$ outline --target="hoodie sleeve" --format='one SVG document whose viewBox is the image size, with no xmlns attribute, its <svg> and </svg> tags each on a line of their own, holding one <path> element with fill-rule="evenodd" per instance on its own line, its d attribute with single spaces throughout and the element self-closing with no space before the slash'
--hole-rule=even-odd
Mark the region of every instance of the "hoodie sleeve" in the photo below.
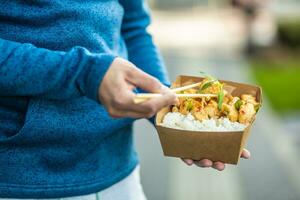
<svg viewBox="0 0 300 200">
<path fill-rule="evenodd" d="M 159 79 L 164 85 L 169 85 L 169 81 L 165 67 L 161 56 L 158 50 L 154 44 L 151 35 L 148 33 L 147 28 L 149 25 L 151 20 L 150 19 L 148 6 L 144 0 L 119 0 L 124 9 L 124 16 L 122 26 L 122 35 L 125 41 L 128 50 L 129 60 L 145 72 Z"/>
<path fill-rule="evenodd" d="M 2 39 L 0 37 L 0 96 L 36 96 L 56 100 L 62 100 L 80 96 L 86 96 L 98 102 L 98 87 L 104 75 L 115 57 L 114 55 L 104 53 L 102 54 L 93 54 L 84 48 L 80 47 L 73 47 L 69 52 L 53 51 L 47 49 L 35 47 L 34 45 L 26 43 L 19 43 Z"/>
<path fill-rule="evenodd" d="M 125 12 L 122 25 L 122 35 L 125 41 L 128 50 L 129 60 L 145 72 L 155 77 L 165 85 L 170 87 L 170 84 L 168 76 L 167 71 L 162 58 L 159 51 L 155 45 L 153 41 L 152 36 L 148 33 L 147 28 L 150 24 L 151 21 L 149 12 L 149 8 L 144 0 L 120 0 Z M 155 124 L 155 119 L 153 116 L 149 121 L 153 124 Z"/>
</svg>

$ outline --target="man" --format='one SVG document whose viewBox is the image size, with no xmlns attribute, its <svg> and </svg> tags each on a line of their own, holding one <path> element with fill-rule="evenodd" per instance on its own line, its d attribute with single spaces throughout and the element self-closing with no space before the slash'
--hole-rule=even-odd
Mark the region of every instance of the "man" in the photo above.
<svg viewBox="0 0 300 200">
<path fill-rule="evenodd" d="M 0 156 L 0 198 L 59 198 L 79 196 L 80 199 L 145 199 L 139 180 L 137 156 L 132 143 L 132 124 L 135 118 L 152 117 L 160 108 L 176 103 L 175 95 L 165 86 L 168 82 L 160 57 L 146 28 L 150 24 L 147 7 L 142 0 L 88 0 L 84 1 L 74 0 L 11 0 L 1 2 L 0 9 Z M 133 104 L 134 88 L 147 91 L 165 93 L 160 97 L 138 105 Z M 220 170 L 224 169 L 224 164 L 219 162 L 213 163 L 208 160 L 194 162 L 203 167 L 211 166 Z M 195 161 L 186 159 L 186 163 L 190 165 Z M 244 156 L 249 157 L 248 153 L 244 152 Z"/>
</svg>

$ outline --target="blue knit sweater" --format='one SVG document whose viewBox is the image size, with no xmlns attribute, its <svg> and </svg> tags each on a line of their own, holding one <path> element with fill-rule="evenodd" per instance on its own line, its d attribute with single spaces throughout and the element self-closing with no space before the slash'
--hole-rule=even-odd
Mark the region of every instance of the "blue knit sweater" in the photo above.
<svg viewBox="0 0 300 200">
<path fill-rule="evenodd" d="M 5 0 L 0 3 L 0 161 L 0 197 L 15 198 L 52 198 L 87 194 L 99 191 L 108 187 L 127 176 L 138 163 L 132 140 L 132 127 L 133 119 L 112 119 L 98 100 L 97 95 L 98 86 L 114 58 L 118 56 L 128 59 L 146 72 L 166 83 L 165 70 L 162 65 L 160 57 L 146 29 L 150 22 L 147 8 L 143 0 L 53 0 L 49 1 L 41 0 Z"/>
</svg>

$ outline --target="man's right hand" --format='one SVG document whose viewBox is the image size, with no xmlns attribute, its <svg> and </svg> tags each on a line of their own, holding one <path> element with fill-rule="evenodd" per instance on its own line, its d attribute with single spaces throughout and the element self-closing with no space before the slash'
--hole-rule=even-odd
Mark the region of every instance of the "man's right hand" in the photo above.
<svg viewBox="0 0 300 200">
<path fill-rule="evenodd" d="M 123 117 L 140 118 L 149 118 L 156 114 L 160 109 L 166 106 L 170 105 L 175 104 L 177 100 L 175 94 L 168 88 L 163 85 L 155 78 L 151 76 L 139 69 L 130 62 L 124 59 L 120 58 L 116 58 L 111 65 L 105 75 L 99 87 L 99 98 L 103 105 L 104 105 L 111 116 L 117 118 Z M 134 88 L 140 88 L 146 91 L 154 93 L 164 93 L 161 97 L 154 98 L 147 101 L 136 105 L 133 101 L 135 94 L 133 91 Z"/>
</svg>

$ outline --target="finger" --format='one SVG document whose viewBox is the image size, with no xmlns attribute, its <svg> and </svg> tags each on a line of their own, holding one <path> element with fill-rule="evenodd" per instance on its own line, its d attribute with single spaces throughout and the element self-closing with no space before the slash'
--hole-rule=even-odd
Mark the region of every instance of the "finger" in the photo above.
<svg viewBox="0 0 300 200">
<path fill-rule="evenodd" d="M 135 85 L 135 86 L 140 88 L 146 91 L 151 92 L 157 93 L 161 92 L 161 90 L 163 86 L 158 79 L 157 79 L 150 75 L 135 67 L 132 70 L 128 71 L 128 81 Z"/>
<path fill-rule="evenodd" d="M 140 118 L 144 118 L 147 114 L 147 113 L 132 111 L 134 110 L 121 109 L 117 109 L 113 107 L 110 107 L 110 109 L 108 111 L 111 117 L 116 118 L 120 118 L 125 117 L 138 119 Z"/>
<path fill-rule="evenodd" d="M 223 171 L 225 168 L 225 164 L 221 162 L 214 162 L 212 167 L 215 169 L 220 170 L 218 171 Z"/>
<path fill-rule="evenodd" d="M 132 112 L 130 111 L 121 111 L 123 112 L 118 112 L 110 113 L 110 116 L 113 118 L 132 118 L 137 119 L 144 118 L 144 114 Z"/>
<path fill-rule="evenodd" d="M 200 167 L 212 167 L 213 163 L 211 160 L 207 159 L 203 159 L 199 161 L 194 161 L 195 164 Z"/>
<path fill-rule="evenodd" d="M 160 94 L 161 93 L 163 94 L 168 93 L 173 91 L 168 87 L 164 85 L 163 84 L 160 90 Z"/>
<path fill-rule="evenodd" d="M 176 93 L 173 92 L 170 88 L 165 86 L 164 84 L 161 89 L 161 93 L 164 94 L 166 94 L 171 93 L 175 95 L 175 100 L 173 104 L 174 105 L 178 105 L 179 103 L 179 98 L 176 97 Z"/>
<path fill-rule="evenodd" d="M 117 113 L 122 116 L 124 116 L 126 112 L 127 117 L 129 113 L 135 113 L 139 115 L 141 117 L 146 117 L 154 115 L 156 110 L 154 106 L 151 107 L 151 105 L 135 104 L 133 100 L 135 95 L 132 91 L 127 91 L 129 90 L 120 92 L 118 96 L 114 97 L 114 98 L 109 106 L 113 112 Z"/>
<path fill-rule="evenodd" d="M 243 149 L 241 156 L 242 158 L 249 159 L 251 157 L 251 153 L 246 149 Z"/>
<path fill-rule="evenodd" d="M 147 112 L 148 111 L 136 104 L 135 104 L 133 100 L 135 96 L 135 94 L 132 90 L 128 90 L 127 88 L 122 87 L 118 90 L 120 91 L 115 92 L 110 95 L 111 97 L 109 101 L 108 100 L 109 105 L 108 105 L 109 107 L 117 112 L 121 112 L 124 111 L 140 113 L 146 114 Z"/>
<path fill-rule="evenodd" d="M 160 109 L 166 106 L 175 104 L 176 102 L 176 98 L 175 94 L 170 92 L 168 93 L 163 94 L 161 97 L 157 97 L 149 100 L 145 102 L 138 104 L 133 103 L 134 93 L 131 92 L 131 94 L 128 93 L 126 98 L 128 98 L 128 96 L 131 96 L 132 97 L 130 101 L 130 103 L 122 103 L 122 106 L 112 105 L 112 107 L 117 108 L 124 110 L 135 112 L 143 115 L 143 117 L 149 118 L 156 114 Z M 119 105 L 121 104 L 121 102 L 119 102 Z"/>
<path fill-rule="evenodd" d="M 149 100 L 138 105 L 139 106 L 140 106 L 152 114 L 152 115 L 156 113 L 161 109 L 164 107 L 175 104 L 177 99 L 174 93 L 168 92 L 170 93 L 166 93 L 159 97 L 153 98 Z"/>
<path fill-rule="evenodd" d="M 112 98 L 108 106 L 119 111 L 116 115 L 116 113 L 111 114 L 115 117 L 125 117 L 125 116 L 137 118 L 138 116 L 139 118 L 144 117 L 149 118 L 156 114 L 160 109 L 166 106 L 171 105 L 176 103 L 177 99 L 174 93 L 168 88 L 164 86 L 155 78 L 151 76 L 136 68 L 132 68 L 135 70 L 129 70 L 129 72 L 135 75 L 128 83 L 124 82 L 119 90 L 114 92 L 111 94 Z M 126 89 L 124 85 L 130 85 L 135 84 L 140 87 L 146 90 L 163 92 L 163 95 L 160 97 L 154 98 L 143 103 L 139 104 L 135 104 L 133 101 L 135 95 L 132 90 L 127 87 Z"/>
<path fill-rule="evenodd" d="M 121 92 L 110 101 L 109 102 L 108 108 L 110 115 L 116 118 L 124 117 L 139 118 L 149 118 L 156 114 L 160 109 L 164 107 L 172 104 L 176 102 L 176 98 L 174 94 L 172 93 L 165 94 L 161 97 L 158 97 L 150 100 L 146 102 L 140 104 L 136 104 L 133 102 L 133 98 L 135 94 L 132 91 L 124 90 Z"/>
<path fill-rule="evenodd" d="M 192 159 L 181 159 L 183 162 L 190 166 L 194 164 L 192 163 L 194 163 Z"/>
</svg>

